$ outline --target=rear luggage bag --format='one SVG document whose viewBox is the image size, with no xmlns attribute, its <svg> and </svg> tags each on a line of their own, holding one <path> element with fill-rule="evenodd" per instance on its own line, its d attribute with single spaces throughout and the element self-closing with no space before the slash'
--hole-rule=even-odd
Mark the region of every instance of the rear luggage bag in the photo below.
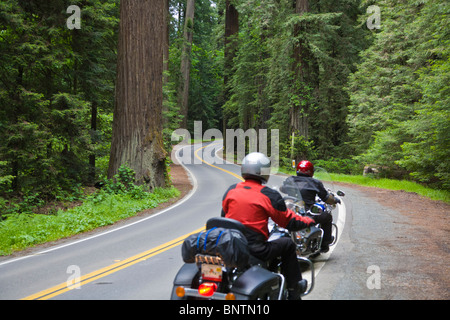
<svg viewBox="0 0 450 320">
<path fill-rule="evenodd" d="M 236 268 L 242 268 L 248 266 L 249 257 L 248 244 L 247 240 L 241 231 L 234 229 L 230 229 L 215 227 L 190 236 L 184 240 L 182 247 L 182 255 L 184 263 L 194 263 L 196 254 L 219 256 L 227 267 Z"/>
</svg>

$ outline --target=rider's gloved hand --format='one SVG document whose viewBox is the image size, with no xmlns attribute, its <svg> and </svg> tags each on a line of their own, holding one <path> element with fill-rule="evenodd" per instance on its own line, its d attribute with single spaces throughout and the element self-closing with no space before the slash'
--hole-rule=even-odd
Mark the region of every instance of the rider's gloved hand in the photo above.
<svg viewBox="0 0 450 320">
<path fill-rule="evenodd" d="M 316 225 L 318 223 L 315 219 L 315 217 L 305 217 L 303 218 L 308 219 L 307 224 L 308 222 L 308 227 Z"/>
</svg>

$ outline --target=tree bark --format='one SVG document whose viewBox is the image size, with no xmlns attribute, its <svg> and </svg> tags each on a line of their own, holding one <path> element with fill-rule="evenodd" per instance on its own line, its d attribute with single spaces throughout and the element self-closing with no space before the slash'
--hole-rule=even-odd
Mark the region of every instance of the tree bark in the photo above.
<svg viewBox="0 0 450 320">
<path fill-rule="evenodd" d="M 293 53 L 294 59 L 294 90 L 296 91 L 303 90 L 303 95 L 308 96 L 308 92 L 305 92 L 306 88 L 305 83 L 305 73 L 307 72 L 308 56 L 308 50 L 304 41 L 300 39 L 297 45 L 295 45 Z M 292 105 L 290 109 L 290 132 L 304 136 L 307 141 L 309 133 L 308 112 L 308 106 L 309 102 L 308 101 L 303 106 L 296 104 Z M 295 13 L 301 15 L 304 13 L 309 11 L 308 0 L 294 0 L 293 4 Z M 294 36 L 297 37 L 303 32 L 305 32 L 304 27 L 298 24 L 294 26 Z M 295 95 L 298 92 L 294 92 Z"/>
<path fill-rule="evenodd" d="M 181 124 L 182 128 L 187 128 L 188 103 L 189 93 L 190 72 L 192 39 L 193 39 L 194 18 L 195 0 L 187 0 L 184 29 L 184 34 L 183 39 L 184 39 L 182 52 L 181 55 L 181 78 L 179 92 L 179 101 L 180 111 L 183 116 L 183 119 Z"/>
<path fill-rule="evenodd" d="M 96 136 L 97 126 L 97 120 L 98 110 L 96 101 L 92 101 L 91 112 L 91 143 L 94 144 L 96 143 L 96 138 L 93 138 Z M 93 151 L 89 156 L 89 176 L 90 180 L 94 183 L 96 178 L 96 158 L 95 151 Z"/>
<path fill-rule="evenodd" d="M 225 38 L 224 61 L 224 86 L 223 101 L 228 101 L 230 97 L 230 91 L 228 87 L 228 83 L 232 76 L 233 59 L 236 53 L 237 46 L 235 41 L 234 36 L 238 34 L 239 30 L 239 14 L 235 6 L 231 2 L 230 0 L 226 0 L 225 15 Z M 224 150 L 226 150 L 226 136 L 227 122 L 228 120 L 225 114 L 223 114 L 223 122 L 222 124 L 223 128 L 222 133 L 223 131 Z"/>
<path fill-rule="evenodd" d="M 163 35 L 165 30 L 164 19 L 165 5 L 163 1 L 122 0 L 120 4 L 120 18 L 116 91 L 112 139 L 108 177 L 112 178 L 120 166 L 125 164 L 135 171 L 137 184 L 147 184 L 152 188 L 165 185 L 165 161 L 166 153 L 163 145 L 162 132 L 162 104 L 163 94 L 162 90 L 163 72 Z"/>
<path fill-rule="evenodd" d="M 169 62 L 169 37 L 170 29 L 169 31 L 170 19 L 170 11 L 169 0 L 164 0 L 164 28 L 165 28 L 163 36 L 164 36 L 163 44 L 163 62 L 164 60 L 163 69 L 163 87 L 165 88 L 168 84 L 169 76 L 168 78 Z M 168 107 L 165 100 L 163 102 L 163 116 L 162 120 L 164 129 L 167 126 L 169 118 L 165 115 L 168 111 Z M 162 99 L 167 99 L 166 97 L 165 97 Z"/>
<path fill-rule="evenodd" d="M 163 52 L 164 66 L 163 68 L 164 72 L 168 71 L 169 65 L 169 27 L 170 17 L 169 4 L 169 0 L 163 0 L 164 2 L 164 31 L 163 35 L 164 39 L 163 44 Z M 163 75 L 163 84 L 166 84 L 168 80 L 167 76 Z"/>
<path fill-rule="evenodd" d="M 237 46 L 234 37 L 239 31 L 239 14 L 237 10 L 230 0 L 226 0 L 225 23 L 225 36 L 224 65 L 224 75 L 225 97 L 226 102 L 229 98 L 229 91 L 227 87 L 228 82 L 232 75 L 233 59 L 236 53 Z"/>
</svg>

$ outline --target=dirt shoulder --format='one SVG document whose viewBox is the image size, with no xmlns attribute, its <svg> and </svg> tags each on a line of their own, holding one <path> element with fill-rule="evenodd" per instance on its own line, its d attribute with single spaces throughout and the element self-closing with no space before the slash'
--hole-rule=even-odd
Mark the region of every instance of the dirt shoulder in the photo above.
<svg viewBox="0 0 450 320">
<path fill-rule="evenodd" d="M 400 248 L 404 248 L 417 258 L 414 272 L 425 276 L 413 280 L 420 279 L 421 283 L 414 283 L 413 288 L 422 288 L 421 294 L 416 296 L 422 300 L 424 295 L 428 299 L 450 299 L 450 270 L 448 266 L 450 262 L 450 216 L 450 205 L 443 202 L 429 199 L 414 193 L 402 191 L 395 191 L 370 187 L 359 186 L 354 184 L 334 182 L 336 185 L 340 185 L 360 191 L 365 195 L 375 200 L 385 207 L 389 207 L 402 215 L 396 218 L 394 223 L 398 224 L 405 232 L 395 238 Z M 189 192 L 192 187 L 188 176 L 183 168 L 179 165 L 173 165 L 170 170 L 174 185 L 182 192 L 181 197 Z"/>
<path fill-rule="evenodd" d="M 426 291 L 426 299 L 450 299 L 450 244 L 450 205 L 444 202 L 432 200 L 411 192 L 388 190 L 345 183 L 334 183 L 334 184 L 343 186 L 361 191 L 367 196 L 375 200 L 385 207 L 391 208 L 400 214 L 394 221 L 404 232 L 396 236 L 396 241 L 400 247 L 406 248 L 416 259 L 413 273 L 424 275 L 421 279 L 421 283 L 415 283 L 414 288 L 420 287 L 422 291 L 418 296 L 423 297 Z"/>
<path fill-rule="evenodd" d="M 192 187 L 191 181 L 185 169 L 180 165 L 172 164 L 170 167 L 170 173 L 172 177 L 172 183 L 180 192 L 179 196 L 159 205 L 154 208 L 145 210 L 136 214 L 135 216 L 119 221 L 111 225 L 104 226 L 93 230 L 78 234 L 65 238 L 41 244 L 19 251 L 14 252 L 10 255 L 4 256 L 0 256 L 0 261 L 3 261 L 7 259 L 15 258 L 32 254 L 53 246 L 62 245 L 73 241 L 91 236 L 111 229 L 116 228 L 149 216 L 169 207 L 182 199 L 191 191 Z"/>
<path fill-rule="evenodd" d="M 361 191 L 367 196 L 375 200 L 385 207 L 389 207 L 402 215 L 396 218 L 394 223 L 398 224 L 405 232 L 395 238 L 400 248 L 404 248 L 417 258 L 414 272 L 425 276 L 416 278 L 411 281 L 421 281 L 421 283 L 414 283 L 413 288 L 422 288 L 421 294 L 416 296 L 422 300 L 424 295 L 428 299 L 450 299 L 450 271 L 449 267 L 450 261 L 450 216 L 450 205 L 446 203 L 429 199 L 414 193 L 402 191 L 395 191 L 370 187 L 359 186 L 354 184 L 334 182 L 334 184 L 343 186 Z M 171 174 L 173 183 L 181 192 L 180 198 L 187 194 L 192 188 L 189 177 L 181 165 L 171 165 Z"/>
<path fill-rule="evenodd" d="M 428 199 L 417 194 L 401 191 L 394 191 L 369 187 L 365 187 L 352 184 L 335 182 L 335 184 L 358 190 L 362 192 L 367 196 L 374 199 L 382 205 L 393 209 L 401 214 L 394 223 L 401 224 L 407 236 L 398 237 L 399 246 L 402 242 L 416 257 L 418 262 L 414 271 L 419 274 L 424 274 L 423 283 L 417 285 L 427 291 L 427 299 L 450 299 L 450 271 L 448 266 L 450 261 L 449 236 L 450 226 L 449 221 L 450 205 L 442 202 Z M 170 172 L 173 184 L 180 192 L 180 196 L 149 210 L 142 211 L 134 217 L 121 221 L 111 226 L 108 226 L 68 238 L 41 245 L 13 254 L 13 256 L 23 256 L 50 246 L 58 245 L 84 237 L 140 219 L 160 211 L 174 204 L 186 196 L 192 189 L 192 183 L 187 173 L 182 166 L 172 163 Z"/>
</svg>

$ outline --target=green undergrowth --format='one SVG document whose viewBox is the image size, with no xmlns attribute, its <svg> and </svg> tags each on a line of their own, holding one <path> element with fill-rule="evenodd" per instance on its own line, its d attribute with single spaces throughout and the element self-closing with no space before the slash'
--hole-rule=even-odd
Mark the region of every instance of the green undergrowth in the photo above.
<svg viewBox="0 0 450 320">
<path fill-rule="evenodd" d="M 146 196 L 141 198 L 135 198 L 131 195 L 111 194 L 101 193 L 86 200 L 82 205 L 65 211 L 59 210 L 55 215 L 33 214 L 17 214 L 10 216 L 5 220 L 0 222 L 0 255 L 6 255 L 10 254 L 14 251 L 22 250 L 31 246 L 67 237 L 80 233 L 92 230 L 96 228 L 112 224 L 120 220 L 133 216 L 137 213 L 146 209 L 155 208 L 159 204 L 167 201 L 180 194 L 176 188 L 172 187 L 168 188 L 157 188 Z"/>
<path fill-rule="evenodd" d="M 107 181 L 101 190 L 87 197 L 81 205 L 67 210 L 59 210 L 54 214 L 31 214 L 17 213 L 9 215 L 0 223 L 0 255 L 8 255 L 15 251 L 19 251 L 38 244 L 60 239 L 115 223 L 120 220 L 131 217 L 144 210 L 153 208 L 180 195 L 179 190 L 172 186 L 165 188 L 156 188 L 150 192 L 146 192 L 142 186 L 133 185 L 134 172 L 124 167 L 120 171 L 114 180 Z"/>
<path fill-rule="evenodd" d="M 390 190 L 402 190 L 408 192 L 413 192 L 433 200 L 444 201 L 442 202 L 450 203 L 450 192 L 446 190 L 436 189 L 430 188 L 414 182 L 405 180 L 400 180 L 383 178 L 379 178 L 371 176 L 356 175 L 340 174 L 330 173 L 322 175 L 316 178 L 326 181 L 330 180 L 334 182 L 341 182 L 354 184 L 363 186 L 373 187 Z M 293 174 L 292 170 L 285 170 L 281 170 L 282 173 Z"/>
<path fill-rule="evenodd" d="M 330 174 L 332 181 L 341 182 L 351 183 L 359 185 L 379 188 L 391 190 L 402 190 L 408 192 L 413 192 L 431 199 L 434 200 L 444 201 L 445 202 L 450 203 L 450 192 L 445 190 L 436 189 L 430 188 L 414 182 L 405 180 L 400 180 L 381 178 L 375 178 L 366 176 L 358 175 Z"/>
</svg>

